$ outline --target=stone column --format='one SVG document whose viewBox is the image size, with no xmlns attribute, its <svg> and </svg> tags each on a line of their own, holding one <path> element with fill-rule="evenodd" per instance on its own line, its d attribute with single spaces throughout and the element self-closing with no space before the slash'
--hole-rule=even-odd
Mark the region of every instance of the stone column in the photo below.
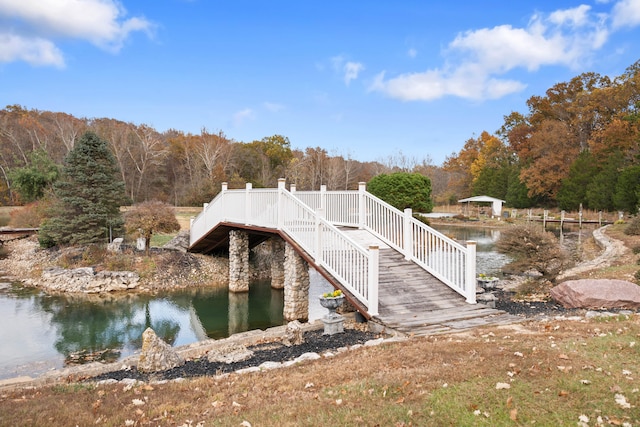
<svg viewBox="0 0 640 427">
<path fill-rule="evenodd" d="M 284 280 L 284 303 L 283 316 L 286 321 L 290 321 L 297 320 L 306 322 L 308 320 L 309 306 L 309 289 L 310 285 L 308 264 L 295 250 L 290 244 L 285 243 L 285 256 L 284 269 L 285 273 Z"/>
<path fill-rule="evenodd" d="M 284 289 L 284 280 L 285 275 L 284 270 L 285 248 L 285 243 L 283 239 L 277 236 L 271 238 L 272 257 L 271 266 L 271 287 L 274 289 Z"/>
<path fill-rule="evenodd" d="M 229 234 L 229 292 L 249 292 L 249 240 L 248 233 L 240 230 L 231 230 Z"/>
</svg>

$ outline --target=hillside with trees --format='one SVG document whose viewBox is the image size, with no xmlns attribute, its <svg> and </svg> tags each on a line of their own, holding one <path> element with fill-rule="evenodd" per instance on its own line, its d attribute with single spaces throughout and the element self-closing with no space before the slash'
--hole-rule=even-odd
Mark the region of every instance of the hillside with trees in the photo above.
<svg viewBox="0 0 640 427">
<path fill-rule="evenodd" d="M 176 206 L 198 206 L 216 196 L 222 182 L 228 182 L 230 188 L 242 188 L 248 181 L 255 187 L 274 187 L 281 176 L 301 190 L 316 190 L 325 184 L 329 190 L 356 189 L 359 181 L 367 182 L 377 175 L 398 172 L 417 173 L 429 178 L 434 204 L 455 203 L 458 199 L 481 194 L 504 199 L 511 208 L 554 207 L 573 211 L 580 206 L 596 210 L 636 212 L 640 191 L 640 61 L 629 67 L 620 77 L 609 77 L 585 73 L 549 88 L 544 95 L 532 96 L 526 103 L 527 112 L 505 112 L 504 124 L 493 133 L 483 131 L 466 141 L 461 151 L 451 154 L 440 167 L 433 164 L 426 146 L 423 159 L 408 158 L 399 151 L 375 162 L 365 162 L 318 147 L 295 149 L 285 135 L 273 135 L 254 141 L 234 141 L 221 130 L 213 132 L 203 127 L 198 135 L 171 129 L 161 133 L 147 124 L 134 124 L 111 118 L 80 118 L 61 112 L 39 111 L 13 104 L 0 111 L 0 205 L 20 205 L 44 198 L 52 192 L 66 157 L 87 130 L 106 142 L 116 164 L 129 204 L 135 204 L 150 200 L 158 200 Z"/>
</svg>

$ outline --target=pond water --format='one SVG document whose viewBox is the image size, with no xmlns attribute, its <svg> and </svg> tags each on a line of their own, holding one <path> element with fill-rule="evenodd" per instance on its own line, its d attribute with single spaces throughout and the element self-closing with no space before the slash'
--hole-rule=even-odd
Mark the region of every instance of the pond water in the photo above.
<svg viewBox="0 0 640 427">
<path fill-rule="evenodd" d="M 24 287 L 17 283 L 6 283 L 0 276 L 0 311 L 3 317 L 3 326 L 0 330 L 0 379 L 26 375 L 34 376 L 55 368 L 85 361 L 97 356 L 106 361 L 117 361 L 140 350 L 142 331 L 151 326 L 160 337 L 174 346 L 185 345 L 209 338 L 218 339 L 249 330 L 267 328 L 284 324 L 283 317 L 284 291 L 271 289 L 269 281 L 251 283 L 249 294 L 231 294 L 225 289 L 201 289 L 174 292 L 162 295 L 141 295 L 116 297 L 48 295 L 40 291 Z M 327 311 L 319 305 L 317 296 L 333 288 L 319 275 L 312 271 L 311 278 L 309 320 L 319 319 Z"/>
<path fill-rule="evenodd" d="M 499 228 L 451 226 L 446 225 L 434 225 L 433 227 L 445 235 L 462 243 L 471 240 L 476 241 L 476 270 L 478 274 L 483 273 L 490 276 L 502 277 L 502 267 L 511 260 L 509 257 L 496 251 L 495 244 L 500 237 L 501 231 Z"/>
<path fill-rule="evenodd" d="M 175 292 L 162 295 L 141 295 L 118 297 L 52 296 L 2 279 L 0 271 L 0 312 L 3 317 L 3 325 L 0 329 L 0 379 L 24 375 L 35 375 L 79 361 L 90 361 L 90 356 L 100 355 L 104 360 L 113 361 L 129 356 L 140 349 L 142 332 L 150 325 L 161 338 L 175 346 L 184 345 L 208 338 L 218 339 L 240 332 L 282 325 L 283 290 L 272 290 L 268 281 L 252 283 L 248 294 L 229 294 L 226 289 L 202 289 Z M 477 241 L 477 272 L 501 277 L 501 268 L 509 259 L 495 250 L 495 243 L 500 237 L 500 229 L 436 225 L 439 231 L 459 241 L 473 240 Z M 319 274 L 311 269 L 310 278 L 309 317 L 312 321 L 321 318 L 327 311 L 319 305 L 317 296 L 333 288 Z M 577 236 L 575 230 L 562 234 L 569 241 Z M 587 231 L 578 231 L 577 240 L 581 239 Z"/>
<path fill-rule="evenodd" d="M 458 241 L 463 244 L 469 240 L 473 240 L 477 242 L 477 255 L 476 266 L 478 274 L 483 273 L 492 276 L 503 277 L 502 268 L 506 264 L 511 260 L 507 255 L 500 253 L 495 249 L 495 244 L 499 239 L 502 232 L 502 228 L 495 228 L 464 226 L 444 225 L 436 224 L 432 226 L 445 235 Z M 574 254 L 582 241 L 592 235 L 595 225 L 588 225 L 581 228 L 576 224 L 565 224 L 561 230 L 558 224 L 547 225 L 546 230 L 552 233 L 559 239 L 559 243 L 570 253 Z M 538 224 L 542 228 L 542 224 Z"/>
</svg>

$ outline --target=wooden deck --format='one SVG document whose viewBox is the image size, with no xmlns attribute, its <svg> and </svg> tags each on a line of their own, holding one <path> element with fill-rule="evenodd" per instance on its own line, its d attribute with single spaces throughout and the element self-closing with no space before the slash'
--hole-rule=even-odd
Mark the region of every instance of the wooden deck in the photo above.
<svg viewBox="0 0 640 427">
<path fill-rule="evenodd" d="M 516 323 L 522 320 L 518 317 L 482 304 L 468 304 L 463 297 L 414 263 L 404 259 L 404 256 L 364 230 L 342 229 L 348 236 L 366 246 L 374 244 L 379 245 L 379 314 L 376 319 L 389 328 L 409 335 L 422 336 L 463 330 L 484 325 Z"/>
</svg>

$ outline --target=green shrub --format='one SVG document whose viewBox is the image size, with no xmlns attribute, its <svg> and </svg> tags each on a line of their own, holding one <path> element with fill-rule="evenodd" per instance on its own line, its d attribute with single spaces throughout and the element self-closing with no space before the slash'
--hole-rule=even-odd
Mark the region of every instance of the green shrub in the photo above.
<svg viewBox="0 0 640 427">
<path fill-rule="evenodd" d="M 400 210 L 410 208 L 417 212 L 427 213 L 432 211 L 433 205 L 431 198 L 431 182 L 429 178 L 418 173 L 414 173 L 396 172 L 391 174 L 381 174 L 374 177 L 367 183 L 367 190 L 372 194 Z"/>
</svg>

